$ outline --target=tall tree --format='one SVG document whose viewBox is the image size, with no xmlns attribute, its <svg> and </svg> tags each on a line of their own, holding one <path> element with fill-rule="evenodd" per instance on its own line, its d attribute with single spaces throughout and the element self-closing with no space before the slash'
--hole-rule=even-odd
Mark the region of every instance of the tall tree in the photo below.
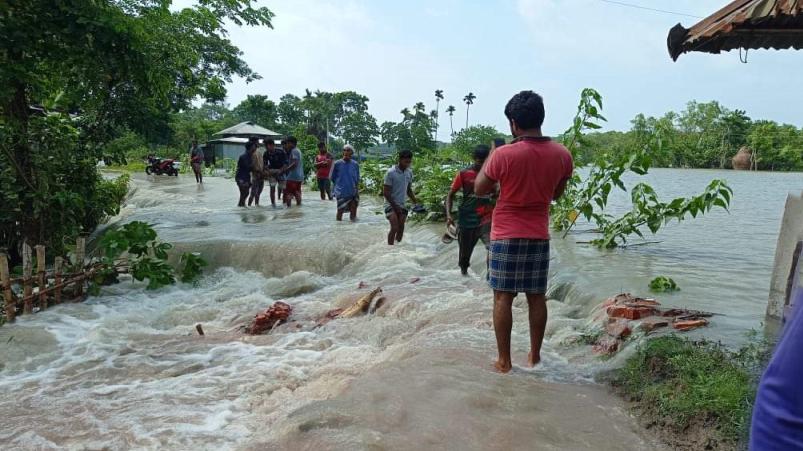
<svg viewBox="0 0 803 451">
<path fill-rule="evenodd" d="M 278 120 L 278 110 L 276 104 L 264 95 L 249 95 L 243 101 L 232 110 L 233 117 L 239 121 L 251 121 L 270 129 L 275 128 Z"/>
<path fill-rule="evenodd" d="M 441 100 L 443 100 L 443 89 L 436 89 L 435 92 L 435 141 L 439 140 L 438 139 L 438 126 L 440 125 L 438 122 L 438 117 L 441 113 Z"/>
<path fill-rule="evenodd" d="M 469 120 L 469 114 L 470 106 L 473 104 L 476 97 L 472 92 L 469 92 L 463 99 L 467 106 L 466 113 L 466 128 L 468 128 Z"/>
<path fill-rule="evenodd" d="M 453 118 L 454 112 L 455 114 L 456 109 L 453 105 L 449 105 L 446 110 L 446 111 L 449 115 L 450 121 L 450 127 L 451 131 L 450 136 L 453 140 L 454 135 Z"/>
<path fill-rule="evenodd" d="M 110 157 L 104 144 L 119 135 L 122 130 L 131 130 L 153 139 L 165 140 L 169 133 L 170 112 L 191 108 L 192 100 L 220 101 L 226 97 L 225 84 L 236 75 L 250 81 L 259 77 L 241 58 L 242 52 L 227 38 L 226 23 L 270 27 L 273 14 L 266 8 L 253 7 L 251 0 L 205 0 L 196 5 L 178 10 L 171 8 L 171 1 L 135 0 L 116 1 L 86 0 L 10 0 L 0 7 L 0 126 L 2 139 L 0 157 L 0 205 L 4 206 L 0 219 L 0 241 L 14 247 L 24 240 L 60 247 L 66 236 L 91 229 L 96 219 L 90 220 L 93 200 L 102 181 L 94 166 L 97 159 Z M 78 113 L 80 119 L 74 120 L 64 114 L 59 117 L 31 116 L 31 104 L 46 104 L 56 111 Z M 60 146 L 65 152 L 59 165 L 52 164 L 53 146 Z M 61 134 L 64 140 L 41 138 Z"/>
</svg>

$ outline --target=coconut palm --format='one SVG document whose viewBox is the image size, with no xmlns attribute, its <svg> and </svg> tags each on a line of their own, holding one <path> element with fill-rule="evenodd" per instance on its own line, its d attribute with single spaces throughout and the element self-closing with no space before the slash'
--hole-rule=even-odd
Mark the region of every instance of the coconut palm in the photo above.
<svg viewBox="0 0 803 451">
<path fill-rule="evenodd" d="M 451 135 L 450 136 L 454 137 L 453 119 L 453 115 L 456 110 L 456 109 L 453 105 L 449 105 L 445 111 L 449 114 L 450 120 Z"/>
<path fill-rule="evenodd" d="M 443 92 L 443 90 L 437 89 L 436 91 L 435 89 L 436 107 L 435 113 L 436 111 L 436 113 L 434 117 L 435 119 L 435 139 L 437 142 L 437 134 L 439 126 L 438 120 L 439 112 L 439 102 L 444 99 Z"/>
<path fill-rule="evenodd" d="M 474 103 L 474 99 L 476 99 L 476 96 L 471 92 L 469 92 L 463 99 L 467 106 L 466 115 L 466 128 L 468 128 L 469 120 L 469 112 L 470 106 Z"/>
<path fill-rule="evenodd" d="M 418 102 L 414 105 L 414 109 L 416 113 L 425 111 L 425 104 L 422 102 Z"/>
<path fill-rule="evenodd" d="M 405 120 L 409 118 L 411 114 L 409 108 L 404 108 L 400 113 L 402 114 Z"/>
</svg>

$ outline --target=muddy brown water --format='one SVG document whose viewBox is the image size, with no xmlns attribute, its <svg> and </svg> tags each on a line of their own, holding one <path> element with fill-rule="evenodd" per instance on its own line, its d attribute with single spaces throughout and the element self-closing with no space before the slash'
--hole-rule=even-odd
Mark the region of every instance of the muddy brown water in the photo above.
<svg viewBox="0 0 803 451">
<path fill-rule="evenodd" d="M 786 190 L 800 183 L 800 174 L 767 175 L 758 189 L 754 183 L 762 175 L 738 174 L 731 216 L 717 212 L 698 222 L 669 226 L 660 244 L 607 253 L 573 243 L 583 237 L 555 242 L 550 310 L 543 364 L 534 371 L 517 366 L 505 377 L 488 370 L 496 349 L 490 319 L 490 296 L 480 270 L 463 279 L 456 267 L 456 245 L 441 244 L 437 226 L 411 226 L 403 244 L 392 249 L 382 243 L 387 226 L 376 205 L 366 198 L 357 224 L 334 223 L 334 205 L 306 191 L 307 203 L 301 209 L 235 208 L 237 189 L 230 180 L 209 177 L 201 188 L 188 177 L 134 177 L 135 190 L 117 221 L 143 220 L 153 223 L 163 239 L 175 243 L 178 251 L 199 251 L 212 265 L 198 286 L 180 285 L 152 292 L 141 284 L 123 283 L 82 304 L 65 304 L 0 329 L 0 418 L 0 444 L 15 449 L 660 449 L 629 415 L 620 400 L 592 381 L 597 373 L 620 365 L 628 352 L 606 362 L 595 358 L 585 348 L 566 344 L 589 324 L 593 307 L 606 296 L 621 290 L 640 291 L 653 275 L 670 275 L 683 287 L 681 293 L 661 298 L 665 303 L 721 312 L 705 334 L 737 344 L 746 330 L 761 323 L 777 224 Z M 356 294 L 361 281 L 370 287 L 381 286 L 388 301 L 375 315 L 331 322 L 316 330 L 314 321 Z M 270 336 L 246 337 L 237 328 L 278 299 L 293 304 L 296 323 L 277 328 Z M 694 189 L 713 175 L 708 171 L 657 171 L 653 181 L 670 194 Z M 522 363 L 527 353 L 526 310 L 518 300 L 514 312 L 513 350 L 516 363 Z M 482 269 L 484 256 L 478 249 L 472 264 Z M 207 336 L 196 335 L 197 323 L 202 323 Z"/>
</svg>

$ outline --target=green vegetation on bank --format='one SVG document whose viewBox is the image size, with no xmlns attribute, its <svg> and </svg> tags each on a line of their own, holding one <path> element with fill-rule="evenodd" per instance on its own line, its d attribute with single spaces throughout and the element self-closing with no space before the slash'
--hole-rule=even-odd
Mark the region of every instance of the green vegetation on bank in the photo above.
<svg viewBox="0 0 803 451">
<path fill-rule="evenodd" d="M 691 430 L 703 430 L 704 441 L 735 443 L 746 438 L 749 427 L 753 401 L 760 372 L 769 357 L 771 346 L 766 342 L 753 337 L 748 345 L 734 352 L 717 343 L 706 341 L 695 341 L 671 335 L 646 340 L 640 344 L 636 353 L 628 359 L 624 366 L 614 373 L 611 382 L 625 396 L 634 403 L 635 409 L 641 413 L 645 421 L 659 426 L 670 444 L 683 444 L 695 439 L 685 434 Z"/>
<path fill-rule="evenodd" d="M 660 117 L 648 117 L 640 113 L 631 122 L 633 127 L 627 132 L 612 131 L 601 133 L 592 133 L 587 136 L 587 143 L 580 152 L 583 157 L 592 160 L 598 153 L 607 153 L 612 155 L 627 154 L 658 136 L 663 143 L 661 150 L 653 155 L 653 165 L 658 167 L 697 168 L 731 168 L 732 159 L 742 147 L 752 150 L 752 167 L 759 170 L 782 171 L 803 171 L 803 129 L 789 124 L 780 124 L 770 120 L 752 119 L 742 110 L 731 110 L 714 101 L 701 103 L 693 101 L 687 104 L 686 109 L 680 112 L 671 111 Z"/>
<path fill-rule="evenodd" d="M 225 84 L 238 76 L 250 81 L 260 77 L 241 58 L 241 51 L 228 39 L 227 24 L 270 27 L 273 14 L 266 8 L 253 6 L 251 0 L 206 0 L 184 8 L 174 8 L 169 1 L 134 0 L 118 1 L 75 0 L 67 2 L 33 0 L 5 3 L 2 12 L 0 48 L 0 199 L 0 243 L 8 249 L 13 264 L 19 262 L 21 243 L 47 245 L 50 255 L 58 255 L 78 233 L 90 233 L 105 216 L 116 214 L 121 199 L 118 188 L 104 181 L 95 165 L 101 160 L 109 164 L 124 161 L 132 140 L 162 144 L 171 132 L 170 121 L 172 113 L 189 109 L 198 98 L 211 102 L 221 102 L 226 96 Z M 126 136 L 129 142 L 113 145 L 114 141 Z"/>
</svg>

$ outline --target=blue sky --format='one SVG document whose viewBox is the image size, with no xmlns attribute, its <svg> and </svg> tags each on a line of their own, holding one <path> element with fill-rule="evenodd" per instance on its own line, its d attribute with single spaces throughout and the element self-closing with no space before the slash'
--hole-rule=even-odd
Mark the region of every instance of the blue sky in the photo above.
<svg viewBox="0 0 803 451">
<path fill-rule="evenodd" d="M 668 55 L 665 42 L 668 30 L 679 21 L 688 28 L 699 19 L 624 7 L 599 0 L 431 0 L 384 1 L 263 0 L 259 3 L 275 11 L 274 30 L 230 27 L 232 41 L 243 50 L 246 61 L 265 78 L 249 84 L 237 79 L 229 87 L 229 102 L 234 106 L 248 94 L 265 94 L 275 100 L 288 91 L 301 96 L 305 88 L 327 90 L 355 90 L 370 97 L 370 109 L 379 121 L 400 119 L 400 110 L 422 100 L 433 110 L 435 89 L 443 89 L 446 97 L 440 111 L 450 104 L 456 105 L 455 129 L 465 125 L 464 95 L 471 90 L 477 97 L 469 121 L 508 129 L 502 110 L 512 93 L 529 88 L 544 95 L 547 111 L 544 133 L 555 134 L 565 130 L 573 116 L 581 88 L 592 87 L 602 92 L 609 129 L 626 130 L 635 114 L 661 115 L 668 110 L 681 110 L 689 100 L 718 100 L 730 109 L 745 109 L 752 118 L 765 118 L 799 125 L 803 124 L 803 51 L 750 51 L 747 65 L 740 62 L 738 52 L 719 54 L 684 54 L 674 63 Z M 644 6 L 706 17 L 729 0 L 626 0 Z M 440 139 L 448 140 L 448 116 L 441 112 Z"/>
</svg>

